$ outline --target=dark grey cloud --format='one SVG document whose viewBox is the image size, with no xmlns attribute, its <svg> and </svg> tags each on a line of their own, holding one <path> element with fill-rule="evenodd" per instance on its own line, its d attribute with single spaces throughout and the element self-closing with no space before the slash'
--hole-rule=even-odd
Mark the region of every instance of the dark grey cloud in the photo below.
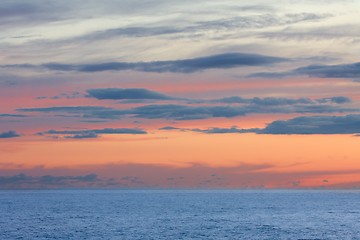
<svg viewBox="0 0 360 240">
<path fill-rule="evenodd" d="M 160 118 L 167 119 L 181 120 L 202 119 L 222 117 L 227 118 L 242 116 L 253 113 L 322 113 L 326 113 L 359 111 L 359 109 L 344 108 L 337 106 L 319 104 L 317 105 L 286 105 L 288 106 L 280 105 L 259 105 L 237 106 L 197 106 L 175 105 L 149 105 L 135 108 L 119 113 L 122 114 L 131 115 L 138 118 L 156 119 Z"/>
<path fill-rule="evenodd" d="M 15 131 L 11 130 L 9 131 L 0 133 L 0 139 L 3 138 L 11 138 L 20 137 L 21 135 Z"/>
<path fill-rule="evenodd" d="M 171 130 L 190 131 L 211 134 L 243 133 L 270 134 L 301 134 L 305 135 L 314 134 L 356 134 L 356 136 L 359 136 L 360 130 L 360 115 L 347 115 L 345 116 L 308 116 L 298 117 L 287 120 L 280 120 L 274 121 L 269 124 L 264 128 L 256 128 L 244 129 L 236 127 L 226 128 L 214 128 L 202 129 L 178 128 L 169 126 L 158 129 L 161 130 Z"/>
<path fill-rule="evenodd" d="M 57 113 L 57 112 L 73 114 L 77 117 L 103 119 L 118 119 L 124 117 L 129 117 L 149 119 L 163 119 L 184 120 L 201 119 L 216 118 L 220 117 L 227 118 L 242 116 L 249 114 L 257 113 L 261 114 L 270 113 L 274 114 L 279 113 L 287 114 L 288 113 L 331 113 L 358 112 L 360 109 L 354 108 L 343 107 L 337 104 L 332 104 L 332 101 L 340 102 L 345 101 L 345 98 L 332 100 L 329 98 L 318 100 L 314 100 L 312 104 L 304 104 L 311 100 L 304 99 L 266 98 L 263 99 L 257 98 L 243 101 L 251 103 L 246 105 L 236 106 L 229 105 L 223 106 L 202 106 L 167 104 L 159 104 L 147 105 L 134 108 L 124 109 L 117 109 L 104 107 L 86 106 L 62 107 L 32 108 L 26 108 L 18 109 L 19 111 L 32 112 Z M 329 103 L 324 104 L 324 101 Z"/>
<path fill-rule="evenodd" d="M 236 103 L 244 104 L 265 105 L 269 106 L 282 105 L 286 105 L 305 104 L 315 104 L 315 101 L 312 100 L 308 98 L 297 98 L 299 99 L 281 98 L 271 97 L 261 98 L 257 97 L 253 98 L 245 98 L 234 96 L 230 97 L 228 97 L 217 99 L 211 100 L 211 102 L 218 103 L 225 103 L 229 104 Z"/>
<path fill-rule="evenodd" d="M 79 139 L 96 138 L 101 134 L 147 134 L 147 132 L 141 129 L 135 128 L 105 128 L 103 129 L 98 129 L 76 130 L 49 130 L 44 132 L 40 132 L 36 134 L 39 135 L 65 135 L 65 137 L 63 138 L 74 139 Z"/>
<path fill-rule="evenodd" d="M 128 89 L 122 88 L 99 88 L 97 89 L 91 89 L 87 90 L 88 95 L 87 96 L 101 100 L 110 99 L 115 100 L 134 99 L 132 100 L 143 99 L 166 100 L 169 100 L 176 99 L 167 95 L 146 89 L 140 88 L 126 88 Z"/>
<path fill-rule="evenodd" d="M 246 110 L 240 107 L 222 106 L 206 106 L 198 107 L 182 105 L 166 104 L 164 105 L 148 105 L 124 110 L 110 109 L 90 111 L 82 116 L 88 118 L 97 118 L 112 119 L 116 119 L 127 116 L 127 117 L 131 117 L 149 119 L 171 119 L 180 120 L 203 119 L 215 117 L 229 117 L 242 116 L 246 114 Z"/>
<path fill-rule="evenodd" d="M 60 99 L 74 99 L 83 97 L 83 93 L 82 95 L 80 92 L 72 92 L 68 93 L 61 93 L 57 95 L 48 97 L 49 96 L 40 96 L 35 98 L 39 100 L 46 99 L 51 99 L 55 100 Z"/>
<path fill-rule="evenodd" d="M 142 118 L 155 119 L 159 118 L 180 120 L 203 119 L 215 117 L 224 117 L 229 118 L 238 116 L 242 116 L 246 114 L 246 110 L 242 108 L 238 107 L 222 106 L 206 106 L 196 107 L 181 105 L 149 105 L 136 108 L 130 111 L 135 117 Z"/>
<path fill-rule="evenodd" d="M 275 121 L 269 124 L 263 129 L 260 130 L 256 133 L 263 134 L 355 134 L 360 133 L 360 115 L 349 115 L 345 116 L 309 116 L 299 117 L 287 120 L 283 120 Z"/>
<path fill-rule="evenodd" d="M 37 176 L 31 176 L 21 173 L 23 174 L 19 174 L 12 176 L 0 176 L 0 189 L 7 189 L 30 188 L 57 188 L 80 187 L 89 187 L 98 185 L 102 180 L 98 178 L 97 174 L 91 174 L 75 176 L 55 176 L 51 175 Z"/>
<path fill-rule="evenodd" d="M 329 103 L 343 104 L 352 102 L 353 101 L 349 98 L 344 96 L 334 96 L 336 97 L 323 98 L 317 99 L 315 100 L 319 102 L 320 103 L 327 103 L 331 102 Z"/>
<path fill-rule="evenodd" d="M 225 53 L 222 54 L 196 58 L 179 60 L 165 61 L 141 62 L 135 62 L 131 63 L 127 62 L 113 62 L 89 64 L 72 64 L 50 63 L 39 65 L 26 64 L 2 65 L 1 67 L 12 68 L 10 67 L 21 68 L 44 68 L 49 70 L 60 71 L 96 72 L 103 71 L 119 71 L 130 70 L 148 72 L 158 72 L 156 73 L 168 72 L 189 73 L 201 71 L 209 69 L 224 69 L 248 66 L 258 66 L 271 65 L 289 60 L 285 58 L 268 56 L 255 54 L 237 53 Z"/>
<path fill-rule="evenodd" d="M 161 93 L 152 91 L 147 89 L 137 88 L 130 88 L 126 89 L 120 88 L 100 88 L 98 89 L 91 89 L 87 90 L 88 94 L 87 97 L 92 97 L 101 100 L 109 99 L 116 100 L 129 100 L 120 103 L 146 103 L 146 100 L 186 100 L 189 104 L 204 103 L 218 103 L 231 104 L 235 103 L 242 104 L 267 105 L 268 106 L 285 105 L 308 104 L 327 103 L 331 103 L 342 104 L 351 102 L 350 98 L 343 96 L 338 96 L 326 98 L 322 98 L 313 100 L 309 98 L 299 98 L 295 99 L 291 98 L 283 98 L 271 97 L 261 98 L 257 97 L 251 98 L 243 98 L 238 96 L 234 96 L 217 99 L 208 100 L 196 99 L 175 98 Z"/>
<path fill-rule="evenodd" d="M 248 129 L 241 129 L 237 127 L 223 128 L 217 128 L 217 127 L 205 129 L 193 128 L 179 128 L 170 126 L 166 126 L 158 129 L 161 130 L 172 130 L 187 131 L 203 133 L 210 134 L 219 134 L 238 133 L 252 133 L 257 132 L 261 129 L 256 128 Z"/>
<path fill-rule="evenodd" d="M 19 114 L 0 114 L 0 118 L 3 117 L 18 117 L 20 118 L 25 117 L 29 117 L 27 115 Z"/>
<path fill-rule="evenodd" d="M 251 133 L 256 132 L 260 129 L 256 128 L 250 129 L 240 129 L 236 127 L 226 128 L 218 128 L 214 127 L 216 128 L 203 129 L 205 130 L 199 129 L 191 129 L 191 131 L 204 133 L 209 134 L 220 134 L 237 133 Z"/>
<path fill-rule="evenodd" d="M 208 103 L 215 104 L 213 103 L 219 104 L 217 103 L 224 104 L 245 104 L 249 105 L 268 106 L 293 105 L 308 105 L 327 104 L 331 103 L 340 104 L 350 103 L 352 101 L 350 98 L 343 96 L 336 96 L 332 97 L 315 99 L 305 98 L 287 98 L 269 97 L 261 98 L 257 97 L 251 98 L 245 98 L 237 96 L 232 96 L 228 97 L 221 98 L 208 100 L 196 99 L 187 99 L 187 103 L 192 104 L 197 104 Z"/>
<path fill-rule="evenodd" d="M 70 135 L 65 136 L 64 138 L 71 139 L 82 139 L 97 138 L 98 136 L 98 134 L 94 132 L 83 132 L 81 133 Z"/>
<path fill-rule="evenodd" d="M 16 109 L 17 111 L 26 112 L 66 112 L 73 113 L 86 112 L 97 111 L 106 110 L 110 110 L 111 108 L 104 107 L 100 106 L 63 106 L 59 107 L 55 107 L 37 108 L 22 108 Z"/>
<path fill-rule="evenodd" d="M 281 78 L 291 76 L 303 75 L 311 77 L 328 78 L 348 78 L 353 79 L 360 78 L 360 62 L 355 63 L 346 64 L 332 65 L 311 65 L 304 67 L 298 68 L 288 72 L 262 72 L 249 75 L 248 77 L 274 78 Z"/>
<path fill-rule="evenodd" d="M 167 126 L 159 128 L 159 130 L 182 130 L 182 128 L 179 128 L 171 126 Z"/>
<path fill-rule="evenodd" d="M 329 78 L 356 78 L 360 77 L 360 62 L 356 63 L 349 64 L 333 65 L 311 65 L 306 67 L 298 68 L 293 71 L 293 73 L 297 74 L 306 75 L 314 77 Z"/>
</svg>

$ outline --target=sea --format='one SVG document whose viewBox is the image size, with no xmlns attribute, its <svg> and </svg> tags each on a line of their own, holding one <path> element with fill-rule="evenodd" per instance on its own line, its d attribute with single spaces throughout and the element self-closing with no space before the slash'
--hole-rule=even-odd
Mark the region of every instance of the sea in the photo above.
<svg viewBox="0 0 360 240">
<path fill-rule="evenodd" d="M 176 239 L 268 239 L 272 240 L 281 239 L 360 239 L 360 190 L 1 190 L 0 195 L 0 239 L 109 239 L 165 239 L 169 240 Z"/>
</svg>

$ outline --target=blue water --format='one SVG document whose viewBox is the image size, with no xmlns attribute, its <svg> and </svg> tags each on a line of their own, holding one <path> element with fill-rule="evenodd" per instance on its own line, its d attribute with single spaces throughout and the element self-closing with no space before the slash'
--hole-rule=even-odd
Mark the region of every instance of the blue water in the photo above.
<svg viewBox="0 0 360 240">
<path fill-rule="evenodd" d="M 255 190 L 104 190 L 25 190 L 23 191 L 0 191 L 0 239 L 325 239 L 360 239 L 360 191 L 335 191 Z"/>
</svg>

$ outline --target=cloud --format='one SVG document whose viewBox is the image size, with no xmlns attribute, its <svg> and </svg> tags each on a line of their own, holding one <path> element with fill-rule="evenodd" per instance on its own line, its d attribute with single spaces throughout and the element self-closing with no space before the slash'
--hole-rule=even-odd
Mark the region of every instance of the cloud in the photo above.
<svg viewBox="0 0 360 240">
<path fill-rule="evenodd" d="M 91 174 L 75 176 L 61 176 L 45 175 L 36 177 L 27 175 L 22 173 L 17 175 L 5 177 L 0 175 L 0 189 L 7 189 L 30 188 L 51 188 L 86 187 L 90 187 L 98 185 L 98 183 L 102 181 L 97 175 L 93 173 Z"/>
<path fill-rule="evenodd" d="M 323 19 L 328 18 L 332 16 L 331 14 L 321 14 L 309 13 L 303 12 L 305 13 L 299 13 L 279 15 L 271 14 L 260 14 L 244 16 L 237 16 L 235 17 L 218 19 L 210 21 L 202 22 L 198 22 L 197 29 L 203 30 L 204 29 L 228 30 L 249 29 L 258 29 L 265 28 L 273 26 L 280 26 L 294 24 L 302 22 L 313 21 L 317 21 Z"/>
<path fill-rule="evenodd" d="M 243 116 L 247 113 L 245 110 L 239 107 L 221 106 L 204 106 L 196 107 L 181 105 L 149 105 L 145 106 L 139 107 L 133 109 L 128 112 L 134 115 L 134 117 L 151 119 L 155 119 L 162 118 L 166 119 L 185 120 L 200 119 L 223 117 L 229 118 L 239 116 Z"/>
<path fill-rule="evenodd" d="M 178 28 L 174 26 L 170 27 L 170 26 L 147 27 L 138 26 L 136 27 L 127 27 L 107 29 L 105 30 L 94 32 L 78 37 L 71 40 L 87 40 L 85 41 L 94 40 L 99 40 L 122 36 L 127 37 L 144 37 L 164 35 L 180 33 L 186 31 L 186 29 Z"/>
<path fill-rule="evenodd" d="M 179 128 L 170 126 L 167 126 L 159 128 L 159 130 L 182 130 L 182 128 Z"/>
<path fill-rule="evenodd" d="M 101 134 L 147 134 L 147 132 L 141 129 L 133 128 L 103 128 L 105 129 L 100 129 L 80 130 L 66 130 L 62 131 L 54 130 L 49 130 L 45 132 L 40 132 L 36 134 L 38 135 L 67 135 L 63 138 L 72 139 L 79 139 L 96 138 Z"/>
<path fill-rule="evenodd" d="M 20 137 L 21 135 L 15 131 L 11 130 L 9 131 L 0 133 L 0 139 L 3 138 L 11 138 Z"/>
<path fill-rule="evenodd" d="M 0 118 L 3 117 L 18 117 L 20 118 L 25 117 L 29 117 L 27 115 L 17 114 L 0 114 Z"/>
<path fill-rule="evenodd" d="M 209 102 L 214 103 L 222 103 L 231 104 L 235 103 L 242 104 L 248 104 L 268 106 L 285 105 L 310 104 L 314 105 L 318 103 L 331 103 L 342 104 L 351 102 L 351 99 L 347 97 L 343 96 L 338 96 L 326 98 L 315 99 L 315 100 L 308 98 L 296 98 L 298 99 L 286 98 L 269 97 L 261 98 L 257 97 L 251 98 L 244 98 L 236 96 L 231 96 L 233 97 L 228 97 L 217 99 L 210 100 Z"/>
<path fill-rule="evenodd" d="M 335 104 L 343 104 L 353 102 L 350 98 L 343 96 L 338 96 L 323 98 L 316 99 L 304 98 L 289 98 L 269 97 L 261 98 L 257 97 L 251 98 L 245 98 L 237 96 L 232 96 L 228 97 L 207 100 L 201 99 L 183 99 L 189 104 L 203 104 L 207 103 L 208 104 L 239 104 L 256 106 L 270 106 L 293 105 L 314 105 L 334 103 Z"/>
<path fill-rule="evenodd" d="M 349 64 L 333 65 L 311 65 L 306 67 L 298 68 L 293 71 L 293 73 L 303 75 L 307 75 L 312 77 L 331 78 L 355 78 L 360 77 L 360 62 L 356 63 Z"/>
<path fill-rule="evenodd" d="M 224 106 L 201 106 L 169 104 L 160 104 L 146 105 L 138 107 L 126 109 L 119 109 L 97 106 L 73 106 L 37 108 L 22 108 L 16 110 L 26 112 L 37 112 L 54 113 L 59 112 L 63 113 L 78 114 L 77 117 L 103 119 L 118 119 L 124 117 L 129 117 L 149 119 L 162 119 L 185 120 L 200 119 L 217 118 L 221 117 L 228 118 L 243 116 L 256 113 L 266 114 L 271 113 L 275 114 L 278 113 L 338 113 L 347 112 L 358 112 L 360 109 L 344 107 L 332 104 L 323 104 L 325 103 L 341 103 L 351 100 L 345 97 L 326 98 L 318 100 L 312 100 L 305 98 L 296 99 L 278 98 L 259 98 L 247 99 L 234 97 L 229 99 L 225 99 L 204 101 L 208 103 L 213 101 L 218 102 L 244 102 L 248 104 L 237 106 L 228 105 Z"/>
<path fill-rule="evenodd" d="M 7 2 L 9 3 L 1 3 L 0 8 L 0 19 L 4 19 L 17 17 L 27 15 L 33 15 L 42 11 L 41 10 L 37 5 L 29 3 L 21 2 L 23 3 L 17 2 L 18 3 L 11 2 L 13 3 Z"/>
<path fill-rule="evenodd" d="M 211 128 L 203 130 L 201 129 L 191 129 L 191 131 L 204 133 L 209 134 L 220 134 L 237 133 L 251 133 L 255 132 L 259 130 L 258 128 L 248 129 L 240 129 L 236 127 L 232 127 L 230 128 Z"/>
<path fill-rule="evenodd" d="M 72 139 L 82 139 L 97 138 L 98 136 L 98 134 L 94 132 L 81 132 L 83 133 L 73 134 L 75 135 L 66 136 L 63 138 Z"/>
<path fill-rule="evenodd" d="M 99 111 L 110 110 L 111 108 L 99 106 L 62 106 L 58 107 L 54 107 L 38 108 L 22 108 L 16 109 L 17 111 L 26 112 L 64 112 L 75 113 L 84 112 Z"/>
<path fill-rule="evenodd" d="M 159 26 L 132 26 L 116 28 L 112 28 L 99 31 L 93 32 L 71 39 L 72 41 L 79 40 L 100 40 L 118 37 L 130 37 L 134 38 L 167 35 L 176 35 L 177 39 L 188 35 L 186 34 L 192 34 L 196 33 L 201 34 L 206 34 L 207 31 L 227 31 L 243 29 L 259 29 L 274 26 L 279 26 L 309 21 L 315 21 L 330 17 L 333 15 L 327 14 L 301 13 L 280 15 L 268 14 L 261 14 L 222 18 L 213 20 L 193 22 L 186 26 L 181 27 L 175 25 L 171 25 L 167 22 Z M 259 11 L 269 11 L 270 8 L 265 6 L 245 6 L 241 7 L 237 6 L 233 6 L 243 12 L 251 10 Z"/>
<path fill-rule="evenodd" d="M 61 94 L 49 97 L 47 96 L 40 96 L 35 98 L 39 100 L 46 99 L 51 99 L 55 100 L 60 99 L 74 99 L 83 97 L 83 95 L 79 92 L 71 92 L 69 93 L 61 93 Z"/>
<path fill-rule="evenodd" d="M 102 88 L 98 89 L 91 89 L 87 90 L 88 95 L 86 96 L 102 100 L 109 99 L 113 100 L 134 99 L 132 100 L 143 99 L 166 100 L 171 100 L 175 98 L 173 98 L 164 94 L 148 90 L 149 89 L 135 88 L 126 88 L 128 89 L 120 88 Z"/>
<path fill-rule="evenodd" d="M 197 132 L 209 134 L 216 134 L 235 133 L 243 133 L 254 132 L 259 129 L 241 129 L 236 127 L 226 128 L 215 128 L 217 127 L 205 129 L 195 128 L 181 128 L 169 126 L 164 126 L 166 127 L 159 128 L 159 130 L 172 131 L 172 130 L 185 131 Z"/>
<path fill-rule="evenodd" d="M 32 168 L 28 168 L 21 166 L 11 169 L 0 169 L 0 189 L 51 188 L 132 188 L 199 188 L 203 187 L 212 188 L 256 188 L 260 187 L 279 188 L 306 187 L 301 184 L 310 178 L 316 187 L 324 186 L 323 179 L 330 179 L 334 176 L 354 175 L 359 174 L 360 169 L 351 169 L 324 171 L 314 171 L 310 170 L 302 171 L 293 171 L 291 165 L 276 165 L 265 162 L 253 163 L 239 161 L 237 165 L 233 166 L 213 166 L 189 163 L 181 167 L 176 167 L 171 165 L 157 164 L 115 163 L 111 164 L 89 165 L 82 165 L 75 168 L 51 168 L 40 166 Z M 345 184 L 340 188 L 345 188 L 355 186 L 351 183 Z M 220 161 L 222 159 L 214 159 L 213 162 Z M 317 185 L 315 185 L 314 179 L 318 179 Z M 299 182 L 298 186 L 293 185 L 294 182 Z M 325 187 L 331 187 L 329 183 Z"/>
<path fill-rule="evenodd" d="M 238 133 L 275 134 L 307 134 L 305 135 L 314 134 L 357 134 L 354 136 L 360 136 L 360 115 L 348 115 L 344 116 L 308 116 L 298 117 L 287 120 L 277 120 L 270 123 L 264 128 L 256 128 L 244 129 L 236 127 L 226 128 L 210 128 L 206 129 L 190 128 L 178 128 L 169 126 L 158 129 L 161 130 L 169 130 L 190 131 L 203 133 L 208 134 L 219 134 Z"/>
<path fill-rule="evenodd" d="M 281 78 L 289 76 L 303 75 L 311 77 L 328 78 L 348 78 L 353 79 L 360 78 L 360 61 L 355 63 L 335 65 L 311 65 L 295 69 L 291 71 L 287 72 L 262 72 L 249 75 L 247 76 L 250 77 L 274 78 Z"/>
<path fill-rule="evenodd" d="M 299 117 L 287 120 L 283 120 L 275 121 L 269 124 L 263 129 L 256 132 L 262 134 L 353 134 L 360 133 L 360 115 L 348 115 L 346 116 L 309 116 Z"/>
<path fill-rule="evenodd" d="M 329 102 L 339 104 L 349 103 L 353 101 L 349 98 L 344 96 L 335 96 L 337 97 L 323 98 L 317 99 L 315 100 L 319 102 L 320 103 L 327 103 Z"/>
<path fill-rule="evenodd" d="M 159 73 L 166 72 L 189 73 L 201 71 L 209 69 L 224 69 L 248 66 L 264 66 L 287 61 L 289 59 L 255 54 L 238 53 L 226 53 L 222 54 L 196 58 L 179 60 L 144 62 L 135 62 L 131 63 L 127 62 L 113 62 L 90 64 L 72 64 L 50 63 L 39 65 L 25 64 L 3 65 L 1 67 L 12 68 L 10 67 L 21 68 L 44 68 L 49 70 L 60 71 L 96 72 L 105 71 L 120 71 L 129 70 L 147 72 L 155 72 Z"/>
<path fill-rule="evenodd" d="M 259 128 L 245 129 L 241 129 L 236 127 L 224 128 L 217 128 L 217 127 L 205 129 L 193 128 L 179 128 L 170 126 L 166 126 L 158 129 L 160 130 L 164 130 L 168 131 L 171 130 L 188 131 L 204 133 L 209 134 L 219 134 L 238 133 L 252 133 L 256 132 L 260 130 Z"/>
<path fill-rule="evenodd" d="M 253 113 L 329 113 L 338 112 L 355 111 L 358 109 L 350 109 L 327 105 L 312 105 L 308 106 L 304 105 L 284 106 L 274 106 L 270 107 L 267 105 L 262 106 L 260 105 L 238 106 L 197 106 L 175 105 L 168 104 L 170 105 L 151 105 L 143 106 L 127 110 L 122 110 L 117 112 L 113 112 L 113 114 L 128 115 L 138 118 L 153 119 L 163 119 L 186 120 L 198 119 L 219 118 L 219 117 L 228 118 L 243 116 Z M 104 113 L 98 112 L 92 117 L 105 117 Z M 107 111 L 106 114 L 110 114 Z"/>
<path fill-rule="evenodd" d="M 146 100 L 186 100 L 189 104 L 206 103 L 217 103 L 232 104 L 236 103 L 241 104 L 248 104 L 268 106 L 285 105 L 308 104 L 327 103 L 331 103 L 342 104 L 351 102 L 350 98 L 343 96 L 338 96 L 326 98 L 322 98 L 313 100 L 309 98 L 299 98 L 295 99 L 289 98 L 283 98 L 271 97 L 261 98 L 257 97 L 251 98 L 243 98 L 238 96 L 234 96 L 210 100 L 194 99 L 177 98 L 173 97 L 157 92 L 152 91 L 147 89 L 135 88 L 130 88 L 126 89 L 120 88 L 101 88 L 99 89 L 91 89 L 87 90 L 88 94 L 87 97 L 92 97 L 101 100 L 109 99 L 116 100 L 128 100 L 129 102 L 124 103 L 146 103 L 145 99 Z"/>
<path fill-rule="evenodd" d="M 356 41 L 359 37 L 359 26 L 353 22 L 349 22 L 346 24 L 333 24 L 325 26 L 306 27 L 292 26 L 283 29 L 278 31 L 270 31 L 259 33 L 259 37 L 274 40 L 296 40 L 300 41 L 309 40 L 311 41 L 316 40 L 349 40 L 352 42 Z"/>
</svg>

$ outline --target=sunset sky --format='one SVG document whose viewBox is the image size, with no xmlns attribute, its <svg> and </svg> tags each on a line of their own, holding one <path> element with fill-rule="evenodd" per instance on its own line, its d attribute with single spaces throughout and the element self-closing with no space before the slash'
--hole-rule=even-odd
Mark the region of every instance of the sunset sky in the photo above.
<svg viewBox="0 0 360 240">
<path fill-rule="evenodd" d="M 115 188 L 360 188 L 360 1 L 356 0 L 284 0 L 272 1 L 260 0 L 246 1 L 224 0 L 199 1 L 177 0 L 107 0 L 101 1 L 1 0 L 0 8 L 0 189 L 25 188 L 70 188 L 74 187 Z"/>
</svg>

